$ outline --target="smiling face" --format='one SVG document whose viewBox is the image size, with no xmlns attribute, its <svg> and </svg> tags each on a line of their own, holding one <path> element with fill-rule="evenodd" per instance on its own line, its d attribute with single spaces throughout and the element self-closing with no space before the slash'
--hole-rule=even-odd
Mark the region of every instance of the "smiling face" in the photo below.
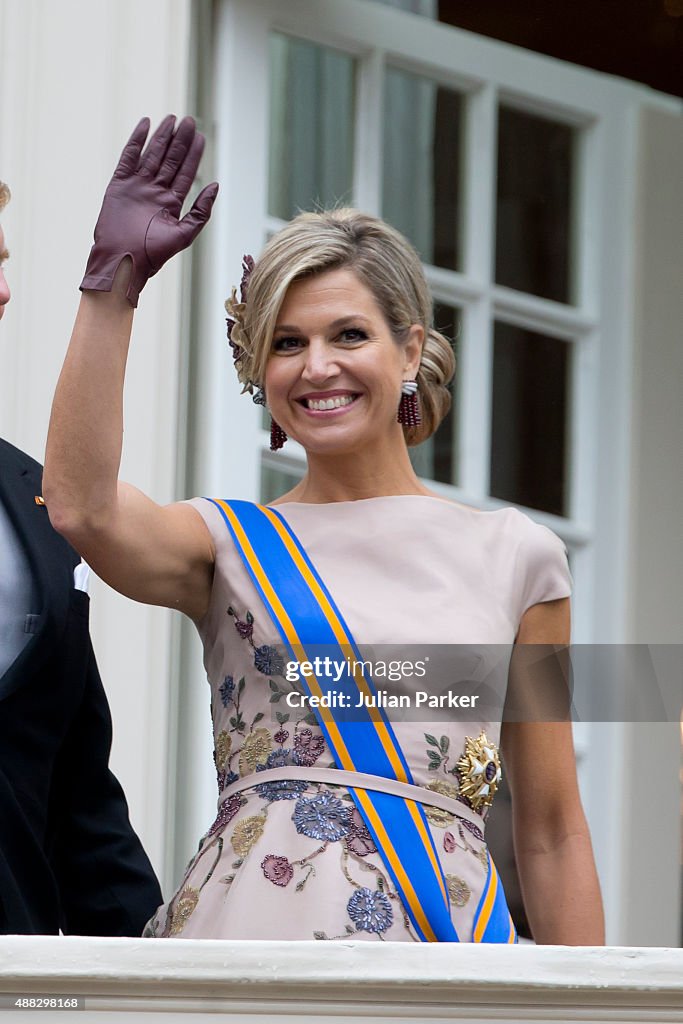
<svg viewBox="0 0 683 1024">
<path fill-rule="evenodd" d="M 10 298 L 10 291 L 4 273 L 4 263 L 9 255 L 5 247 L 4 233 L 0 225 L 0 320 L 4 313 L 4 309 Z"/>
<path fill-rule="evenodd" d="M 402 380 L 415 379 L 420 357 L 424 329 L 416 324 L 408 330 L 405 340 L 396 340 L 372 292 L 348 269 L 336 269 L 294 282 L 288 289 L 278 315 L 265 376 L 265 388 L 271 415 L 287 434 L 301 443 L 307 451 L 322 454 L 347 454 L 376 443 L 404 444 L 402 428 L 396 421 Z"/>
</svg>

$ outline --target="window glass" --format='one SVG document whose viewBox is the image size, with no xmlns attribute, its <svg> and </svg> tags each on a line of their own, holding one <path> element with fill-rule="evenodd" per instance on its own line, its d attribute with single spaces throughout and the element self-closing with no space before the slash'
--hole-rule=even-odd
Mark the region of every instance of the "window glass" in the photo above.
<svg viewBox="0 0 683 1024">
<path fill-rule="evenodd" d="M 495 265 L 495 279 L 498 284 L 567 304 L 573 300 L 571 275 L 572 166 L 574 128 L 503 106 L 498 111 L 498 152 Z"/>
<path fill-rule="evenodd" d="M 428 78 L 389 68 L 386 73 L 385 92 L 383 181 L 383 216 L 413 242 L 425 263 L 456 270 L 461 266 L 461 148 L 462 102 L 460 94 Z"/>
<path fill-rule="evenodd" d="M 270 215 L 288 220 L 301 210 L 331 207 L 350 203 L 353 187 L 355 60 L 347 55 L 333 49 L 274 33 L 270 41 L 270 143 L 268 209 Z"/>
<path fill-rule="evenodd" d="M 277 468 L 265 460 L 261 461 L 260 503 L 267 504 L 291 490 L 303 475 L 305 467 L 303 465 L 300 473 L 296 473 L 287 468 Z"/>
<path fill-rule="evenodd" d="M 433 20 L 438 20 L 438 0 L 371 0 L 374 2 L 400 10 L 429 18 Z"/>
<path fill-rule="evenodd" d="M 569 343 L 498 321 L 495 325 L 492 394 L 492 416 L 490 478 L 490 494 L 498 498 L 558 515 L 567 515 L 569 378 L 571 347 Z"/>
</svg>

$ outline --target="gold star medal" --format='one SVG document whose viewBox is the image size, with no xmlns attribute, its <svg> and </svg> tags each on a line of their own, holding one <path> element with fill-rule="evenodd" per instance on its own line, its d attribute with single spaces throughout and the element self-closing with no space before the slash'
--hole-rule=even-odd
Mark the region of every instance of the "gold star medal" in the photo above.
<svg viewBox="0 0 683 1024">
<path fill-rule="evenodd" d="M 500 759 L 496 745 L 489 742 L 483 730 L 477 739 L 466 737 L 465 751 L 458 761 L 457 766 L 460 779 L 460 794 L 468 799 L 473 809 L 478 810 L 482 807 L 490 807 L 502 777 Z"/>
</svg>

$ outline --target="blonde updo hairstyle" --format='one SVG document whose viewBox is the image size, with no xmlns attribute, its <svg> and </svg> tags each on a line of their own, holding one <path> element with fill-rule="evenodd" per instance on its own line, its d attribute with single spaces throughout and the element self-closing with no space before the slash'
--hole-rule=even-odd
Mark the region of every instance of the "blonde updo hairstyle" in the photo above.
<svg viewBox="0 0 683 1024">
<path fill-rule="evenodd" d="M 408 446 L 417 445 L 432 435 L 450 408 L 451 396 L 448 385 L 455 371 L 455 359 L 450 342 L 433 327 L 433 311 L 430 293 L 417 252 L 400 233 L 380 219 L 348 207 L 335 210 L 300 214 L 270 239 L 254 268 L 248 283 L 247 299 L 233 328 L 232 339 L 244 350 L 237 366 L 241 381 L 263 382 L 278 314 L 288 288 L 295 281 L 335 269 L 349 268 L 373 294 L 397 342 L 405 342 L 410 327 L 414 324 L 423 326 L 425 338 L 417 379 L 422 422 L 416 427 L 403 428 Z"/>
<path fill-rule="evenodd" d="M 10 189 L 4 182 L 0 181 L 0 212 L 5 208 L 11 197 Z"/>
</svg>

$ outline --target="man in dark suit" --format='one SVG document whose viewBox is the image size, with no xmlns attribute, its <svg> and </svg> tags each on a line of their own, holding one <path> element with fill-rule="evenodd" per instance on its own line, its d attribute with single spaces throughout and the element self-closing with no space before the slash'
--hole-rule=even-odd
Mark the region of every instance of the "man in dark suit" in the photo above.
<svg viewBox="0 0 683 1024">
<path fill-rule="evenodd" d="M 42 466 L 0 438 L 0 933 L 122 935 L 138 935 L 163 899 L 152 867 L 129 821 L 125 796 L 108 766 L 111 738 L 111 718 L 88 633 L 89 598 L 81 585 L 87 570 L 76 553 L 52 528 L 41 495 Z M 10 296 L 1 264 L 7 257 L 0 225 L 0 319 Z M 9 189 L 0 181 L 0 212 L 9 200 Z"/>
</svg>

